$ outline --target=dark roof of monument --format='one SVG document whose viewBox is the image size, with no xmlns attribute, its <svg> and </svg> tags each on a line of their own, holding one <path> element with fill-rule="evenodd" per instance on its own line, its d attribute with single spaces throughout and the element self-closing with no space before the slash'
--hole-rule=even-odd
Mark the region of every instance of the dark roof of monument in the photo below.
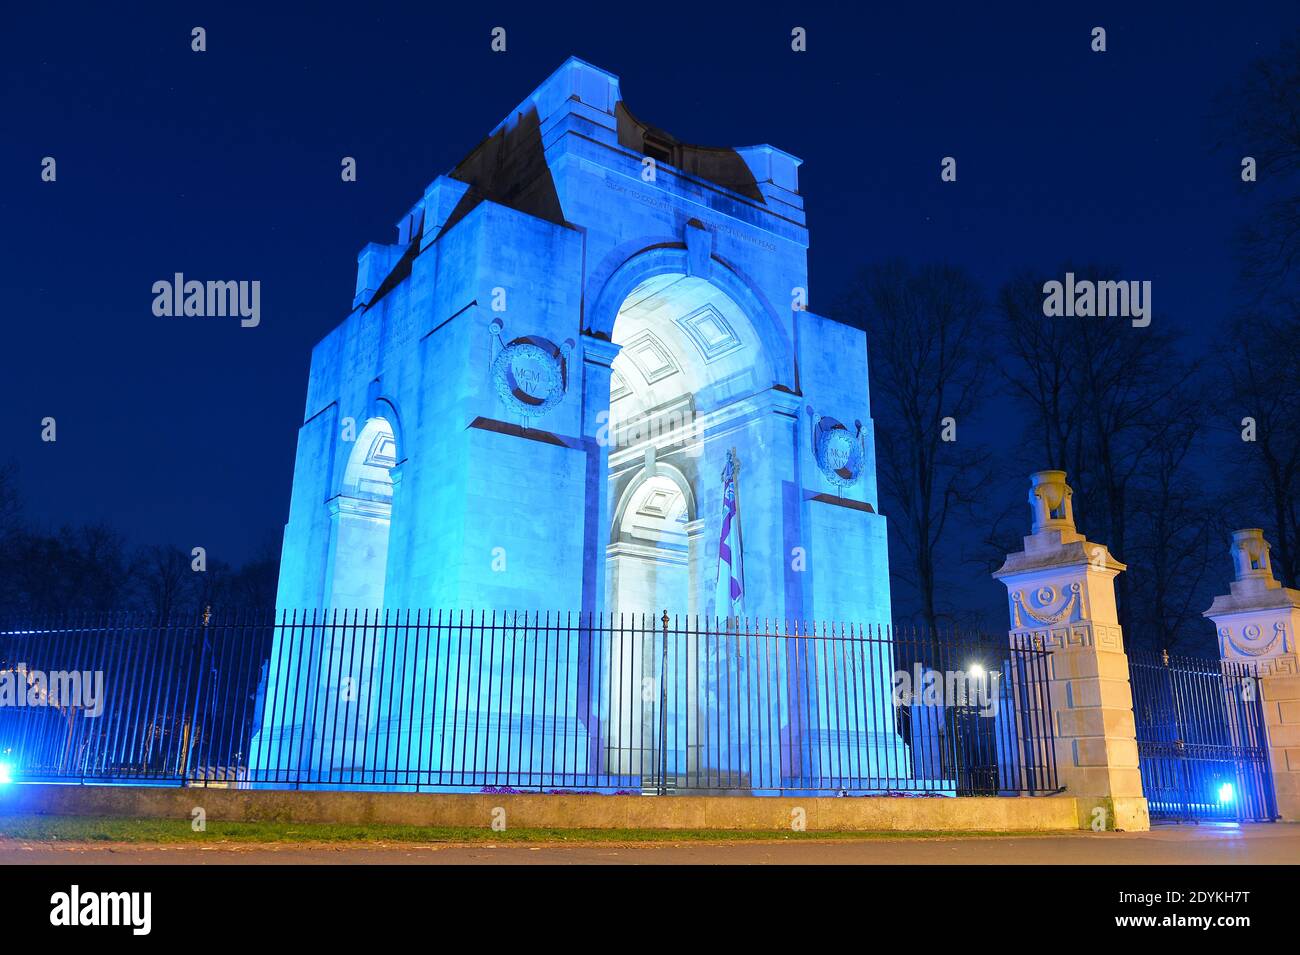
<svg viewBox="0 0 1300 955">
<path fill-rule="evenodd" d="M 447 231 L 485 199 L 558 224 L 565 224 L 564 214 L 544 152 L 536 107 L 530 104 L 471 151 L 448 175 L 470 186 L 441 229 Z M 615 106 L 618 145 L 675 168 L 691 176 L 726 189 L 757 203 L 766 203 L 748 163 L 731 147 L 708 147 L 685 143 L 663 130 L 638 120 L 620 99 Z"/>
</svg>

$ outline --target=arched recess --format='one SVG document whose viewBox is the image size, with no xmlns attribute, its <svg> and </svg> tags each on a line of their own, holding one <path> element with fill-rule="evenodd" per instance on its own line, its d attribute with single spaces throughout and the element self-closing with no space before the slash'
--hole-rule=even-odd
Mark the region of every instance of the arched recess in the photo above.
<svg viewBox="0 0 1300 955">
<path fill-rule="evenodd" d="M 638 511 L 634 504 L 641 499 L 649 496 L 648 488 L 653 485 L 662 501 L 664 493 L 676 492 L 678 499 L 672 502 L 672 507 L 679 509 L 687 522 L 697 518 L 694 493 L 685 474 L 675 466 L 659 463 L 656 467 L 654 476 L 643 470 L 625 487 L 616 506 L 615 517 L 611 530 L 610 544 L 629 539 L 628 535 L 642 533 L 626 523 Z M 661 502 L 656 509 L 657 513 L 666 512 L 668 505 Z"/>
<path fill-rule="evenodd" d="M 377 380 L 372 386 L 368 404 L 367 419 L 376 418 L 384 418 L 392 435 L 395 446 L 394 454 L 396 461 L 395 467 L 399 467 L 404 463 L 407 446 L 404 436 L 401 418 L 394 400 L 380 392 Z"/>
<path fill-rule="evenodd" d="M 681 596 L 690 592 L 690 575 L 697 558 L 698 526 L 694 493 L 685 475 L 672 465 L 657 463 L 652 472 L 642 467 L 626 486 L 615 509 L 607 552 L 607 575 L 609 591 L 617 602 L 611 609 L 620 614 L 654 614 L 659 607 L 680 606 Z"/>
<path fill-rule="evenodd" d="M 393 471 L 400 460 L 394 424 L 385 416 L 374 416 L 367 419 L 355 438 L 344 469 L 339 493 L 329 501 L 332 522 L 329 594 L 328 606 L 337 609 L 378 611 L 383 605 L 395 482 Z"/>
</svg>

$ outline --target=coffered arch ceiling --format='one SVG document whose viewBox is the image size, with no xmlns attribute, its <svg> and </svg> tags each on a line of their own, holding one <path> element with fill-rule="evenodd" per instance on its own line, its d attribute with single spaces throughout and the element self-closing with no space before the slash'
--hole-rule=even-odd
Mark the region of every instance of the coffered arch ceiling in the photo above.
<svg viewBox="0 0 1300 955">
<path fill-rule="evenodd" d="M 637 285 L 619 310 L 612 339 L 623 348 L 614 361 L 611 382 L 611 416 L 617 421 L 656 411 L 689 396 L 696 414 L 710 411 L 737 397 L 753 393 L 766 373 L 760 344 L 752 326 L 738 305 L 725 292 L 705 279 L 675 273 L 657 275 Z"/>
</svg>

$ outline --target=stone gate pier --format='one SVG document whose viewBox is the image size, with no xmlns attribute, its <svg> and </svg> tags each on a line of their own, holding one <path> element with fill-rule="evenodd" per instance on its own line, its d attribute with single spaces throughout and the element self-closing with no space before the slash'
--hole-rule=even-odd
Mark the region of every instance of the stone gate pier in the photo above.
<svg viewBox="0 0 1300 955">
<path fill-rule="evenodd" d="M 1221 660 L 1253 664 L 1258 675 L 1265 733 L 1279 817 L 1284 821 L 1300 821 L 1300 670 L 1295 637 L 1300 620 L 1300 590 L 1285 587 L 1275 578 L 1270 559 L 1270 547 L 1259 528 L 1235 530 L 1230 550 L 1236 572 L 1228 594 L 1216 597 L 1204 615 L 1216 625 Z"/>
<path fill-rule="evenodd" d="M 1029 498 L 1033 522 L 1022 551 L 1010 555 L 994 576 L 1008 587 L 1011 641 L 1051 650 L 1049 681 L 1058 778 L 1068 794 L 1076 797 L 1082 827 L 1100 819 L 1108 829 L 1144 830 L 1150 827 L 1148 807 L 1142 791 L 1128 663 L 1116 607 L 1113 579 L 1127 567 L 1112 556 L 1106 546 L 1089 541 L 1075 529 L 1071 491 L 1064 471 L 1048 470 L 1032 474 Z"/>
</svg>

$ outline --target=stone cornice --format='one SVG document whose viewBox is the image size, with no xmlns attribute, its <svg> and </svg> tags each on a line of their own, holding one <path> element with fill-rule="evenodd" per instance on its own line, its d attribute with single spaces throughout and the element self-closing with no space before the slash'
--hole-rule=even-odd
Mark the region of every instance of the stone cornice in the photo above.
<svg viewBox="0 0 1300 955">
<path fill-rule="evenodd" d="M 1209 618 L 1272 610 L 1300 610 L 1300 590 L 1288 588 L 1275 588 L 1248 595 L 1221 595 L 1215 597 L 1210 608 L 1203 612 L 1203 616 Z"/>
<path fill-rule="evenodd" d="M 1115 559 L 1104 545 L 1093 543 L 1084 538 L 1057 544 L 1046 542 L 1047 546 L 1031 547 L 1034 537 L 1025 538 L 1027 550 L 1008 555 L 1006 561 L 992 576 L 997 579 L 1035 571 L 1071 567 L 1091 567 L 1098 570 L 1118 573 L 1127 569 L 1127 565 Z"/>
<path fill-rule="evenodd" d="M 344 514 L 379 520 L 388 520 L 391 515 L 391 503 L 387 502 L 338 495 L 327 502 L 331 516 Z"/>
</svg>

